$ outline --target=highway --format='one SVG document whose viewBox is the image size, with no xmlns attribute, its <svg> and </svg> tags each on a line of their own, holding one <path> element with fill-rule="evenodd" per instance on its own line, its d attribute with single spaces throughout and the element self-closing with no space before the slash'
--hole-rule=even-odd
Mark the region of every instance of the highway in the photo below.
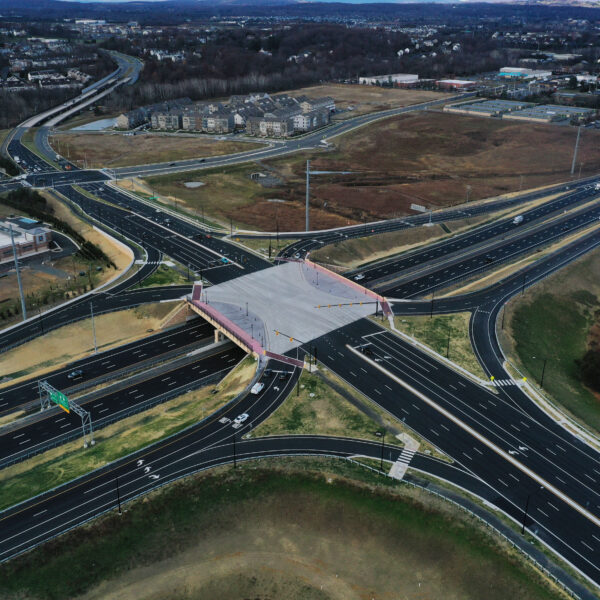
<svg viewBox="0 0 600 600">
<path fill-rule="evenodd" d="M 548 246 L 589 226 L 599 225 L 600 205 L 595 203 L 587 207 L 568 213 L 548 222 L 522 231 L 513 236 L 508 236 L 493 243 L 487 243 L 481 247 L 475 247 L 467 253 L 459 253 L 431 263 L 423 263 L 416 269 L 406 275 L 400 275 L 381 283 L 376 282 L 367 286 L 389 298 L 408 298 L 422 296 L 458 283 L 476 275 L 486 272 Z M 427 259 L 427 253 L 419 255 L 423 259 Z"/>
<path fill-rule="evenodd" d="M 78 398 L 77 402 L 82 408 L 90 413 L 94 429 L 98 429 L 104 419 L 111 421 L 120 416 L 125 417 L 149 406 L 153 400 L 168 394 L 171 398 L 202 386 L 204 381 L 214 380 L 215 374 L 222 378 L 246 355 L 241 349 L 231 343 L 200 354 L 193 362 L 179 366 L 168 367 L 157 374 L 150 371 L 141 375 L 130 382 L 117 385 L 116 391 L 109 387 L 99 393 Z M 26 458 L 52 445 L 56 445 L 79 434 L 81 430 L 81 418 L 73 412 L 67 413 L 56 407 L 38 415 L 39 418 L 15 423 L 0 430 L 0 453 L 3 465 Z"/>
<path fill-rule="evenodd" d="M 600 235 L 596 230 L 480 292 L 427 302 L 410 300 L 393 305 L 397 314 L 471 310 L 471 341 L 486 373 L 503 381 L 497 386 L 483 387 L 366 319 L 309 342 L 303 349 L 317 355 L 320 362 L 453 459 L 452 467 L 417 454 L 410 466 L 455 482 L 495 505 L 596 584 L 600 584 L 600 456 L 534 405 L 504 370 L 502 352 L 496 338 L 499 311 L 506 301 L 519 291 L 599 245 Z M 275 411 L 294 388 L 299 371 L 285 365 L 286 377 L 260 375 L 266 387 L 260 395 L 244 394 L 197 425 L 47 494 L 1 513 L 0 561 L 115 507 L 115 480 L 118 476 L 122 500 L 130 499 L 170 480 L 218 464 L 259 457 L 304 454 L 346 457 L 358 454 L 379 458 L 380 443 L 316 436 L 245 439 L 255 426 Z M 598 221 L 600 206 L 584 204 L 597 196 L 594 177 L 498 201 L 453 208 L 431 215 L 432 222 L 482 215 L 560 191 L 560 197 L 539 207 L 522 211 L 523 221 L 518 227 L 508 218 L 379 263 L 363 271 L 366 285 L 402 300 L 422 296 L 525 255 Z M 166 254 L 199 273 L 212 284 L 271 266 L 267 261 L 231 244 L 202 227 L 98 181 L 100 171 L 73 171 L 51 175 L 38 171 L 27 177 L 28 184 L 54 185 L 86 215 L 144 248 L 152 264 Z M 115 172 L 120 178 L 230 165 L 320 146 L 323 136 L 329 139 L 380 118 L 424 108 L 420 105 L 353 118 L 295 140 L 233 156 L 120 169 Z M 164 393 L 199 382 L 192 369 L 207 360 L 207 372 L 217 372 L 243 355 L 239 349 L 234 357 L 221 351 L 197 363 L 175 367 L 172 373 L 157 375 L 89 401 L 95 418 L 103 419 L 102 411 L 117 415 Z M 340 240 L 422 225 L 431 218 L 427 214 L 402 219 L 308 234 L 284 251 L 281 257 L 302 257 L 313 248 Z M 50 413 L 47 418 L 23 425 L 23 432 L 0 436 L 1 456 L 8 457 L 30 451 L 61 435 L 60 428 L 74 432 L 79 424 Z M 95 295 L 105 310 L 179 293 L 183 290 L 132 290 L 132 278 L 110 291 Z M 0 344 L 41 334 L 43 321 L 36 320 L 0 334 Z M 52 312 L 52 320 L 83 318 L 89 298 Z M 83 190 L 103 200 L 99 203 L 71 187 L 72 182 L 85 180 Z M 387 447 L 386 461 L 399 459 L 400 448 Z M 40 168 L 36 158 L 22 152 L 28 168 Z M 232 419 L 243 412 L 250 416 L 236 429 Z M 17 135 L 10 144 L 21 144 Z M 367 343 L 368 351 L 356 350 Z"/>
<path fill-rule="evenodd" d="M 593 185 L 584 185 L 561 195 L 554 199 L 532 208 L 525 205 L 519 215 L 523 220 L 518 224 L 514 224 L 514 216 L 501 218 L 439 241 L 430 243 L 416 249 L 407 251 L 400 256 L 395 256 L 375 262 L 364 268 L 359 268 L 346 272 L 346 276 L 353 276 L 360 272 L 363 276 L 361 280 L 362 285 L 384 283 L 395 277 L 397 273 L 407 274 L 410 270 L 420 266 L 425 262 L 431 262 L 437 259 L 444 259 L 460 251 L 472 252 L 476 249 L 488 245 L 495 240 L 517 235 L 533 226 L 542 223 L 566 210 L 574 208 L 596 197 L 600 197 L 600 192 L 596 191 Z"/>
<path fill-rule="evenodd" d="M 213 328 L 202 319 L 194 319 L 178 327 L 159 332 L 148 337 L 71 362 L 64 366 L 44 374 L 43 379 L 56 388 L 68 395 L 93 386 L 100 379 L 111 373 L 121 372 L 125 369 L 134 369 L 151 361 L 155 361 L 169 354 L 175 349 L 181 353 L 205 339 L 213 338 Z M 0 418 L 13 412 L 27 409 L 33 403 L 39 405 L 38 377 L 11 385 L 0 387 Z M 69 374 L 76 370 L 82 370 L 81 375 L 70 379 Z"/>
</svg>

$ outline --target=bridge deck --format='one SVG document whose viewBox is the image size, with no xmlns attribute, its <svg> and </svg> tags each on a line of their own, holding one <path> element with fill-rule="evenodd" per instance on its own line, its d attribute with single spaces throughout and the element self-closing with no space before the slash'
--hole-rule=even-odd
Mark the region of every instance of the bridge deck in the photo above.
<svg viewBox="0 0 600 600">
<path fill-rule="evenodd" d="M 192 305 L 209 309 L 214 319 L 229 324 L 228 329 L 248 347 L 253 343 L 264 350 L 279 354 L 283 354 L 305 343 L 375 312 L 375 301 L 366 291 L 327 271 L 302 262 L 292 262 L 255 272 L 203 290 L 201 297 L 191 301 Z"/>
</svg>

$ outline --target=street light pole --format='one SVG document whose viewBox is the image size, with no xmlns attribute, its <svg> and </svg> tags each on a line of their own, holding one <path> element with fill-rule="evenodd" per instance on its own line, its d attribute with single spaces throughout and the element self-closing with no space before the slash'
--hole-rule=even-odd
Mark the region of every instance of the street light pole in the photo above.
<svg viewBox="0 0 600 600">
<path fill-rule="evenodd" d="M 94 349 L 94 353 L 97 354 L 97 345 L 96 334 L 94 317 L 93 308 L 93 304 L 94 303 L 90 302 L 90 309 L 92 326 L 93 336 Z"/>
<path fill-rule="evenodd" d="M 234 432 L 233 437 L 233 456 L 234 468 L 237 468 L 236 451 L 236 432 Z"/>
<path fill-rule="evenodd" d="M 117 495 L 118 507 L 119 515 L 123 514 L 122 513 L 121 506 L 120 493 L 119 484 L 119 480 L 118 476 L 115 478 L 116 482 L 116 489 Z"/>
<path fill-rule="evenodd" d="M 307 160 L 306 167 L 306 196 L 305 219 L 305 231 L 309 231 L 310 227 L 309 218 L 309 207 L 310 185 L 310 160 Z"/>
</svg>

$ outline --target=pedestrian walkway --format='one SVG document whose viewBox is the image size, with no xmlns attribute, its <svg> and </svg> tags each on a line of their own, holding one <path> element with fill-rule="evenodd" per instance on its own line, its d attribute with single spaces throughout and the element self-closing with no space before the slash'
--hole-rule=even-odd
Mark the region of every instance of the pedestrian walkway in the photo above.
<svg viewBox="0 0 600 600">
<path fill-rule="evenodd" d="M 400 441 L 404 443 L 404 447 L 398 458 L 389 471 L 389 476 L 399 480 L 403 479 L 412 459 L 416 453 L 419 447 L 419 442 L 409 435 L 405 433 L 402 433 L 396 436 Z"/>
</svg>

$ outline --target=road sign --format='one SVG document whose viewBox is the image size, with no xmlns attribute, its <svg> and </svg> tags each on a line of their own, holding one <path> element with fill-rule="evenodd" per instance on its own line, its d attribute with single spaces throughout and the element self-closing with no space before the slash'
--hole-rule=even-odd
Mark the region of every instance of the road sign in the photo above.
<svg viewBox="0 0 600 600">
<path fill-rule="evenodd" d="M 414 204 L 414 203 L 410 205 L 411 210 L 417 211 L 420 212 L 426 212 L 427 210 L 428 209 L 424 206 L 416 204 Z"/>
<path fill-rule="evenodd" d="M 64 394 L 59 391 L 53 391 L 49 393 L 50 400 L 56 404 L 66 412 L 70 414 L 70 407 L 68 399 Z"/>
</svg>

